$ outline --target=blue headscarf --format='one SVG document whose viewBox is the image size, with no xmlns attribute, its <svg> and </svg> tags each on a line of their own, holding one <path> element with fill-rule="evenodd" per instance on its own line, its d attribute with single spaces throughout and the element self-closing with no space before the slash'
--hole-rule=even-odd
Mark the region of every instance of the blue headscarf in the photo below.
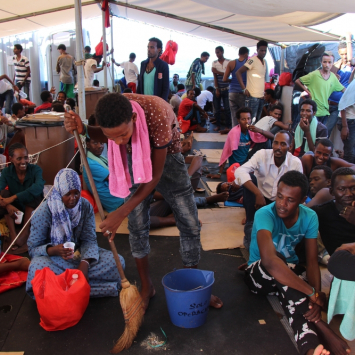
<svg viewBox="0 0 355 355">
<path fill-rule="evenodd" d="M 62 197 L 70 191 L 76 189 L 81 191 L 81 183 L 78 174 L 72 169 L 67 168 L 59 171 L 56 176 L 54 182 L 54 187 L 51 194 L 48 199 L 48 206 L 51 212 L 52 216 L 51 239 L 51 245 L 58 245 L 63 243 L 72 241 L 73 230 L 79 223 L 81 216 L 81 196 L 75 208 L 67 209 L 62 201 Z"/>
</svg>

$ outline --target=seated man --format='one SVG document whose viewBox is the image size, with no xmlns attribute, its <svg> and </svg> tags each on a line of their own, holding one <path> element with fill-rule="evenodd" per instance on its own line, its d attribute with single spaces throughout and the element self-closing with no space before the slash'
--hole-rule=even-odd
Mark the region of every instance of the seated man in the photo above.
<svg viewBox="0 0 355 355">
<path fill-rule="evenodd" d="M 19 119 L 23 118 L 26 114 L 25 115 L 25 110 L 24 106 L 20 103 L 15 103 L 12 107 L 12 120 L 13 118 L 16 122 Z"/>
<path fill-rule="evenodd" d="M 349 168 L 339 168 L 333 172 L 331 183 L 330 192 L 334 199 L 322 205 L 312 207 L 316 213 L 317 213 L 320 225 L 319 230 L 322 240 L 329 254 L 332 255 L 341 245 L 355 242 L 355 172 Z"/>
<path fill-rule="evenodd" d="M 301 173 L 297 171 L 288 171 L 279 179 L 275 202 L 262 208 L 256 212 L 250 248 L 250 256 L 245 274 L 245 282 L 253 293 L 265 295 L 276 293 L 294 333 L 300 355 L 321 354 L 318 347 L 321 343 L 334 354 L 347 354 L 348 345 L 336 335 L 322 319 L 321 312 L 325 304 L 325 294 L 321 292 L 321 280 L 317 257 L 317 246 L 318 220 L 315 212 L 303 205 L 308 189 L 307 178 Z M 306 268 L 308 283 L 297 275 L 305 269 L 298 266 L 298 258 L 294 248 L 305 238 L 307 261 L 307 268 Z"/>
<path fill-rule="evenodd" d="M 65 109 L 62 103 L 58 101 L 54 101 L 52 104 L 51 111 L 58 112 L 65 112 Z"/>
<path fill-rule="evenodd" d="M 314 100 L 306 99 L 300 105 L 300 122 L 297 126 L 295 132 L 295 145 L 294 143 L 295 148 L 294 155 L 300 158 L 307 152 L 311 151 L 314 152 L 315 148 L 316 141 L 328 137 L 328 132 L 326 126 L 317 120 L 316 114 L 317 110 L 317 105 Z"/>
<path fill-rule="evenodd" d="M 28 152 L 25 146 L 19 143 L 15 143 L 9 147 L 9 157 L 12 164 L 3 170 L 0 177 L 0 183 L 1 199 L 0 197 L 1 214 L 5 214 L 5 218 L 10 234 L 10 242 L 16 239 L 15 220 L 20 212 L 24 213 L 22 221 L 24 225 L 30 218 L 32 213 L 39 205 L 43 197 L 43 190 L 45 182 L 42 177 L 42 170 L 38 165 L 29 164 Z M 30 230 L 30 224 L 28 224 L 21 234 L 12 248 L 10 252 L 14 254 L 23 253 L 27 251 L 27 241 Z M 9 190 L 4 190 L 7 185 Z"/>
<path fill-rule="evenodd" d="M 34 112 L 37 113 L 39 113 L 43 111 L 51 111 L 51 108 L 53 99 L 52 94 L 48 91 L 42 91 L 41 95 L 40 96 L 43 103 L 43 104 L 37 107 L 36 108 Z"/>
<path fill-rule="evenodd" d="M 249 130 L 249 127 L 251 122 L 251 109 L 247 107 L 243 107 L 236 112 L 238 125 L 232 128 L 228 134 L 222 153 L 219 165 L 220 166 L 218 174 L 208 174 L 207 177 L 214 179 L 219 179 L 223 172 L 225 164 L 229 161 L 229 166 L 235 163 L 244 164 L 248 158 L 249 151 L 253 143 L 262 143 L 267 141 L 267 138 L 262 133 L 257 133 Z"/>
<path fill-rule="evenodd" d="M 309 177 L 309 194 L 312 199 L 317 195 L 317 193 L 323 189 L 327 189 L 329 190 L 331 183 L 331 179 L 333 171 L 327 166 L 321 165 L 319 165 L 314 167 Z"/>
<path fill-rule="evenodd" d="M 169 102 L 172 107 L 175 114 L 176 115 L 178 115 L 179 108 L 182 100 L 180 96 L 175 93 L 176 94 L 172 94 L 172 92 L 169 92 L 169 94 L 168 98 Z"/>
<path fill-rule="evenodd" d="M 279 100 L 275 98 L 275 91 L 272 89 L 266 89 L 264 92 L 264 105 L 262 111 L 261 117 L 264 117 L 268 115 L 268 112 L 270 112 L 270 108 L 273 106 L 277 105 L 282 107 L 279 102 Z"/>
<path fill-rule="evenodd" d="M 289 130 L 290 124 L 292 124 L 292 121 L 288 124 L 283 123 L 282 120 L 283 109 L 281 105 L 277 104 L 278 105 L 273 105 L 269 108 L 268 115 L 265 116 L 258 121 L 254 126 L 265 131 L 270 132 L 273 134 L 275 134 L 281 130 Z"/>
<path fill-rule="evenodd" d="M 186 92 L 184 84 L 178 84 L 177 89 L 178 87 L 178 90 L 176 94 L 180 97 L 182 97 L 185 93 Z"/>
<path fill-rule="evenodd" d="M 192 129 L 197 132 L 205 132 L 208 130 L 205 128 L 203 128 L 208 117 L 207 113 L 195 102 L 195 91 L 192 89 L 187 92 L 187 97 L 181 101 L 178 112 L 178 121 L 190 121 L 190 129 L 196 127 L 196 129 Z M 201 117 L 202 114 L 203 120 Z"/>
<path fill-rule="evenodd" d="M 302 165 L 299 159 L 295 157 L 289 152 L 292 136 L 288 131 L 281 131 L 276 134 L 272 145 L 272 149 L 264 149 L 257 151 L 251 159 L 235 171 L 235 183 L 240 186 L 244 186 L 243 193 L 243 202 L 246 212 L 246 223 L 244 229 L 245 234 L 244 241 L 244 246 L 249 250 L 251 231 L 253 225 L 255 212 L 262 207 L 276 200 L 278 182 L 281 176 L 291 170 L 302 172 Z"/>
<path fill-rule="evenodd" d="M 74 99 L 70 98 L 67 98 L 66 102 L 65 103 L 70 106 L 71 110 L 73 110 L 75 113 L 75 107 L 76 103 Z"/>
<path fill-rule="evenodd" d="M 26 292 L 34 299 L 31 281 L 35 276 L 36 271 L 48 267 L 57 275 L 62 273 L 67 269 L 78 269 L 83 273 L 90 285 L 90 297 L 114 297 L 118 295 L 118 291 L 121 285 L 121 281 L 112 252 L 98 247 L 95 229 L 95 218 L 92 206 L 86 199 L 80 197 L 81 183 L 78 175 L 73 169 L 61 169 L 55 177 L 53 190 L 48 199 L 42 203 L 32 220 L 31 232 L 28 241 L 28 248 L 31 259 L 26 287 Z M 72 249 L 62 247 L 65 242 L 74 242 L 81 255 L 79 260 L 72 258 L 73 254 Z M 125 265 L 123 257 L 119 256 L 123 269 Z"/>
<path fill-rule="evenodd" d="M 315 166 L 324 165 L 328 166 L 333 171 L 341 167 L 345 167 L 352 168 L 355 172 L 355 164 L 352 164 L 342 159 L 338 158 L 332 157 L 333 149 L 333 143 L 329 139 L 325 138 L 325 139 L 316 140 L 314 154 L 305 154 L 301 159 L 303 167 L 304 173 L 308 178 L 311 171 Z"/>
<path fill-rule="evenodd" d="M 59 91 L 57 95 L 57 101 L 59 101 L 63 106 L 66 102 L 67 96 L 65 92 L 63 91 Z"/>
<path fill-rule="evenodd" d="M 108 212 L 113 212 L 124 203 L 124 199 L 117 197 L 111 195 L 110 193 L 108 179 L 109 181 L 109 172 L 108 161 L 105 157 L 101 156 L 104 149 L 104 144 L 94 139 L 86 138 L 87 158 L 88 162 L 97 190 L 101 203 L 104 209 Z M 90 192 L 92 193 L 92 191 L 87 175 L 85 168 L 83 170 L 83 176 L 86 184 Z"/>
</svg>

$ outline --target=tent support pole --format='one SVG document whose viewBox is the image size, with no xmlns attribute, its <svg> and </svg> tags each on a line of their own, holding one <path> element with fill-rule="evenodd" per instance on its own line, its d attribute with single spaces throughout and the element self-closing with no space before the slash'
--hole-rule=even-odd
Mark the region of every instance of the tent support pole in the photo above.
<svg viewBox="0 0 355 355">
<path fill-rule="evenodd" d="M 112 61 L 111 66 L 112 82 L 112 92 L 114 92 L 115 82 L 115 78 L 114 73 L 115 75 L 114 68 L 114 64 Z M 114 47 L 113 46 L 113 16 L 111 16 L 111 49 L 112 51 Z M 112 55 L 113 57 L 113 54 Z"/>
<path fill-rule="evenodd" d="M 347 57 L 349 61 L 353 58 L 352 44 L 351 37 L 352 39 L 352 35 L 351 32 L 347 32 L 346 34 L 347 50 Z"/>
<path fill-rule="evenodd" d="M 76 57 L 78 62 L 84 63 L 83 50 L 83 44 L 82 23 L 81 0 L 75 0 L 75 15 L 76 37 Z M 78 100 L 79 114 L 83 122 L 87 122 L 86 117 L 85 94 L 84 71 L 84 65 L 82 64 L 77 66 L 77 73 L 78 95 Z"/>
<path fill-rule="evenodd" d="M 106 37 L 105 18 L 105 13 L 104 11 L 100 11 L 102 12 L 102 19 L 103 43 L 103 60 L 105 64 L 104 69 L 104 87 L 107 88 L 107 66 L 106 64 L 107 60 L 106 41 Z"/>
<path fill-rule="evenodd" d="M 281 52 L 280 67 L 280 73 L 281 75 L 284 71 L 285 58 L 285 54 L 286 48 L 285 47 L 281 47 Z"/>
</svg>

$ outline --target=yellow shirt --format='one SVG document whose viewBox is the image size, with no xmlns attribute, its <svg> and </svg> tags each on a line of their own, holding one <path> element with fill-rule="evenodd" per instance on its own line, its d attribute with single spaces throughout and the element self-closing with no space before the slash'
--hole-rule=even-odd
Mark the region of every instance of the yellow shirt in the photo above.
<svg viewBox="0 0 355 355">
<path fill-rule="evenodd" d="M 265 61 L 261 62 L 257 56 L 254 56 L 247 61 L 244 65 L 248 68 L 247 73 L 247 82 L 246 89 L 250 92 L 251 97 L 258 98 L 262 98 L 264 95 L 265 83 L 266 65 Z"/>
</svg>

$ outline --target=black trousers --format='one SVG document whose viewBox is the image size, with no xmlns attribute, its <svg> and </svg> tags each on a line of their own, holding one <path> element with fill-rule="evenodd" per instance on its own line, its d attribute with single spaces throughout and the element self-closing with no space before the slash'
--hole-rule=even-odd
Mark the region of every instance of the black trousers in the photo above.
<svg viewBox="0 0 355 355">
<path fill-rule="evenodd" d="M 355 281 L 355 255 L 354 255 L 348 251 L 344 250 L 340 250 L 335 252 L 330 258 L 328 262 L 328 269 L 332 275 L 339 279 L 344 280 L 351 281 Z"/>
</svg>

